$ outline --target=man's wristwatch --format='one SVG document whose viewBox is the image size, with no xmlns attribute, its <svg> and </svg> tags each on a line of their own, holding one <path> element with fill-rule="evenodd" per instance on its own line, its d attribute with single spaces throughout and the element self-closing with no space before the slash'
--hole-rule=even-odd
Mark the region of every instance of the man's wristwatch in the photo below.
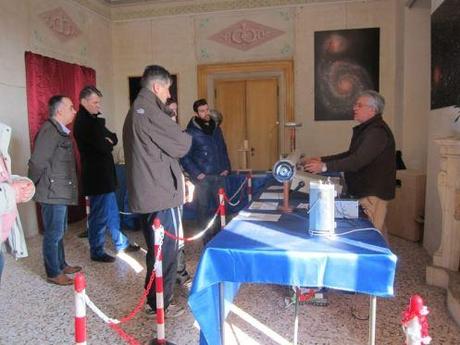
<svg viewBox="0 0 460 345">
<path fill-rule="evenodd" d="M 327 167 L 326 163 L 322 163 L 321 172 L 327 172 Z"/>
</svg>

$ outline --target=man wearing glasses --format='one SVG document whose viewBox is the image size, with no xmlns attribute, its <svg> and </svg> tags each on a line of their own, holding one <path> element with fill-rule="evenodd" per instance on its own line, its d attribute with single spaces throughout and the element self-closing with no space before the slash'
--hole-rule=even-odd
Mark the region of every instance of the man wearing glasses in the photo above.
<svg viewBox="0 0 460 345">
<path fill-rule="evenodd" d="M 319 173 L 328 171 L 335 172 L 343 172 L 350 197 L 358 198 L 360 204 L 375 227 L 381 231 L 383 236 L 387 239 L 387 230 L 384 224 L 388 201 L 394 198 L 395 194 L 396 171 L 395 150 L 395 141 L 391 130 L 382 118 L 385 102 L 384 98 L 377 92 L 367 89 L 359 94 L 353 108 L 354 120 L 360 123 L 353 128 L 353 134 L 348 151 L 329 156 L 319 157 L 312 157 L 304 160 L 303 164 L 306 170 L 313 173 Z"/>
</svg>

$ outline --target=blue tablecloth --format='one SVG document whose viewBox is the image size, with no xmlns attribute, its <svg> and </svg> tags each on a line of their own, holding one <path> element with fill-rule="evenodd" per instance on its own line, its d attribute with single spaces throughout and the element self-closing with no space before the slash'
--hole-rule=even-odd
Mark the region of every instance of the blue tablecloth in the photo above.
<svg viewBox="0 0 460 345">
<path fill-rule="evenodd" d="M 129 212 L 128 196 L 126 184 L 126 178 L 124 165 L 116 164 L 116 173 L 118 181 L 118 187 L 116 193 L 119 210 L 122 212 L 121 217 L 122 227 L 130 229 L 134 229 L 139 227 L 138 220 L 138 215 L 134 214 L 124 214 Z M 237 192 L 247 175 L 243 173 L 239 174 L 233 173 L 226 177 L 225 184 L 226 195 L 230 198 Z M 267 174 L 265 171 L 260 173 L 253 173 L 252 186 L 253 194 L 257 194 L 269 183 L 273 181 L 271 174 Z M 236 206 L 226 205 L 226 210 L 228 214 L 236 213 L 248 205 L 248 200 L 247 189 L 245 185 L 232 201 L 234 203 L 241 199 L 241 200 Z M 193 202 L 190 204 L 185 204 L 183 210 L 183 219 L 195 219 L 196 213 L 196 207 Z M 209 205 L 210 213 L 213 214 L 217 207 L 217 204 L 213 205 Z"/>
<path fill-rule="evenodd" d="M 250 282 L 298 286 L 323 287 L 369 294 L 383 297 L 392 296 L 397 257 L 388 248 L 381 234 L 375 231 L 369 221 L 365 219 L 343 220 L 337 219 L 336 235 L 355 229 L 360 230 L 332 239 L 321 237 L 311 237 L 308 233 L 308 218 L 305 211 L 296 210 L 291 214 L 283 214 L 278 222 L 257 221 L 234 219 L 208 244 L 201 258 L 195 275 L 191 292 L 188 301 L 192 311 L 201 328 L 201 337 L 200 344 L 220 345 L 219 322 L 219 283 L 224 281 L 226 305 L 233 300 L 239 288 L 240 283 Z M 276 213 L 274 210 L 265 213 Z"/>
</svg>

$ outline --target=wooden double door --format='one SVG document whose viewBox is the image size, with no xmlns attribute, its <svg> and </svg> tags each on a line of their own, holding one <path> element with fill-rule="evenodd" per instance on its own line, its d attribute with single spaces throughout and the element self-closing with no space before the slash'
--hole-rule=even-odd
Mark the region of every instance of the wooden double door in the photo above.
<svg viewBox="0 0 460 345">
<path fill-rule="evenodd" d="M 272 168 L 273 164 L 279 159 L 279 131 L 278 78 L 264 78 L 262 79 L 227 80 L 215 80 L 215 106 L 223 115 L 222 128 L 227 146 L 229 156 L 233 170 L 240 169 L 267 170 Z"/>
</svg>

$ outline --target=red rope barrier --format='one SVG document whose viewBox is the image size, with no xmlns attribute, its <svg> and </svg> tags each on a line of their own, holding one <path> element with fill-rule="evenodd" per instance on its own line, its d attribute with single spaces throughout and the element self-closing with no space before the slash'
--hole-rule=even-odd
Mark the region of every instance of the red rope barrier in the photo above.
<svg viewBox="0 0 460 345">
<path fill-rule="evenodd" d="M 122 329 L 120 325 L 129 321 L 135 317 L 139 312 L 142 308 L 149 293 L 153 285 L 154 280 L 155 276 L 155 272 L 153 269 L 150 278 L 146 288 L 144 290 L 143 294 L 139 300 L 135 308 L 126 316 L 121 319 L 119 324 L 109 323 L 109 326 L 126 342 L 130 345 L 140 345 L 140 342 L 135 338 L 127 333 Z"/>
</svg>

